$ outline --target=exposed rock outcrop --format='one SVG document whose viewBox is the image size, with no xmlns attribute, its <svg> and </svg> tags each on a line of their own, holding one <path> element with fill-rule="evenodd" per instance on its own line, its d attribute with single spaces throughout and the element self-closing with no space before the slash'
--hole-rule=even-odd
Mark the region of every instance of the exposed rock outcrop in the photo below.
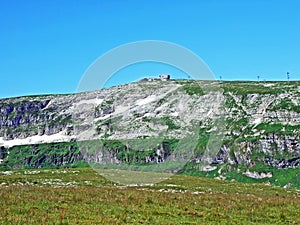
<svg viewBox="0 0 300 225">
<path fill-rule="evenodd" d="M 254 82 L 222 82 L 176 80 L 165 82 L 155 80 L 118 86 L 93 92 L 68 95 L 56 95 L 24 97 L 0 100 L 0 163 L 10 157 L 7 150 L 18 144 L 18 140 L 24 140 L 29 137 L 40 136 L 62 135 L 62 141 L 79 141 L 91 139 L 120 140 L 145 139 L 157 138 L 162 142 L 165 137 L 178 140 L 196 134 L 195 153 L 193 162 L 205 161 L 217 165 L 227 164 L 251 167 L 258 163 L 262 163 L 275 168 L 294 168 L 299 166 L 300 145 L 299 141 L 300 133 L 300 107 L 299 82 L 270 82 L 266 84 Z M 25 165 L 32 165 L 36 167 L 50 157 L 50 162 L 56 165 L 83 159 L 90 161 L 102 162 L 109 159 L 116 161 L 129 160 L 128 156 L 118 157 L 114 149 L 108 155 L 87 153 L 82 155 L 78 152 L 72 156 L 64 157 L 51 156 L 47 155 L 36 164 L 31 164 L 32 158 L 24 159 Z M 159 159 L 158 154 L 166 154 L 158 151 L 144 156 L 140 160 L 146 163 L 158 163 L 164 161 L 169 155 L 162 155 Z M 34 138 L 29 138 L 28 145 L 38 144 Z M 212 139 L 214 141 L 209 148 L 207 146 Z"/>
</svg>

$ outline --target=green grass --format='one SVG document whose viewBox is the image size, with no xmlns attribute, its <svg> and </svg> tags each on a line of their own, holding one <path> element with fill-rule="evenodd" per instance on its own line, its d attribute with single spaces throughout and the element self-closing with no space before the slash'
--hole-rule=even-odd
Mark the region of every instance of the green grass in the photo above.
<svg viewBox="0 0 300 225">
<path fill-rule="evenodd" d="M 167 125 L 168 126 L 168 130 L 180 129 L 180 126 L 176 125 L 173 120 L 173 119 L 167 116 L 165 116 L 161 118 L 163 124 Z"/>
<path fill-rule="evenodd" d="M 262 123 L 257 126 L 256 127 L 257 130 L 264 130 L 264 134 L 268 134 L 273 133 L 277 135 L 299 135 L 300 129 L 300 125 L 290 125 L 286 124 L 286 125 L 279 123 Z"/>
<path fill-rule="evenodd" d="M 16 146 L 9 149 L 2 147 L 0 149 L 0 158 L 5 160 L 0 165 L 0 170 L 40 168 L 78 168 L 87 167 L 89 164 L 83 161 L 84 154 L 88 154 L 91 158 L 94 154 L 99 154 L 99 151 L 103 151 L 107 154 L 113 155 L 119 160 L 123 162 L 126 167 L 134 168 L 138 166 L 146 171 L 156 169 L 169 171 L 174 167 L 179 168 L 174 165 L 166 166 L 163 164 L 159 164 L 155 167 L 157 158 L 162 159 L 156 154 L 157 144 L 162 146 L 164 150 L 164 156 L 177 152 L 183 149 L 195 148 L 194 151 L 195 156 L 200 156 L 206 151 L 206 147 L 210 136 L 205 128 L 199 128 L 199 138 L 196 147 L 190 146 L 188 142 L 183 145 L 178 146 L 180 140 L 174 139 L 153 140 L 148 138 L 134 141 L 135 146 L 128 140 L 99 140 L 79 142 L 63 143 Z M 235 156 L 234 152 L 244 154 L 240 144 L 246 141 L 253 143 L 254 145 L 252 154 L 248 156 L 256 166 L 250 168 L 243 163 L 240 165 L 233 165 L 225 164 L 217 167 L 222 168 L 227 165 L 230 169 L 221 175 L 229 180 L 234 179 L 240 182 L 269 182 L 273 185 L 284 187 L 287 183 L 291 183 L 291 188 L 296 188 L 300 189 L 300 183 L 298 177 L 300 173 L 300 168 L 278 169 L 267 166 L 263 164 L 266 157 L 271 157 L 275 159 L 291 159 L 299 156 L 296 153 L 292 154 L 287 151 L 278 151 L 275 142 L 273 148 L 274 150 L 271 155 L 260 152 L 258 147 L 256 147 L 256 137 L 247 137 L 249 138 L 240 137 L 236 138 L 234 142 L 230 139 L 223 143 L 230 147 L 229 157 L 237 163 L 238 161 Z M 213 178 L 218 177 L 217 170 L 210 172 L 201 172 L 197 166 L 192 163 L 188 163 L 181 171 L 182 174 Z M 259 172 L 272 172 L 273 177 L 265 179 L 250 179 L 242 174 L 247 170 Z M 262 128 L 275 129 L 280 129 L 274 124 L 275 128 L 262 124 Z M 107 167 L 119 168 L 117 165 L 103 165 Z M 247 121 L 240 121 L 239 123 L 243 124 Z M 145 163 L 151 158 L 152 162 Z M 236 170 L 241 170 L 241 172 L 236 172 Z"/>
<path fill-rule="evenodd" d="M 153 121 L 151 122 L 157 123 L 159 124 L 168 126 L 168 130 L 175 130 L 180 129 L 180 125 L 179 127 L 174 120 L 175 119 L 169 116 L 162 116 L 164 117 L 150 119 Z M 146 119 L 142 119 L 144 122 L 148 120 Z M 178 119 L 177 117 L 174 118 Z"/>
<path fill-rule="evenodd" d="M 1 224 L 299 224 L 300 198 L 300 192 L 282 189 L 259 184 L 241 184 L 241 183 L 178 175 L 152 186 L 131 187 L 117 186 L 106 180 L 91 169 L 72 169 L 62 170 L 36 170 L 34 174 L 27 174 L 34 171 L 15 171 L 10 175 L 0 175 L 0 194 L 1 198 L 0 211 Z M 73 185 L 65 185 L 69 182 Z"/>
<path fill-rule="evenodd" d="M 281 101 L 277 104 L 272 106 L 270 110 L 272 111 L 283 110 L 293 111 L 299 113 L 300 113 L 300 106 L 295 105 L 290 99 L 286 98 L 285 99 L 281 99 Z"/>
<path fill-rule="evenodd" d="M 55 143 L 43 144 L 31 145 L 15 146 L 9 149 L 1 148 L 2 155 L 6 157 L 0 165 L 0 169 L 10 169 L 33 168 L 70 167 L 76 167 L 85 163 L 81 162 L 82 156 L 80 160 L 80 150 L 78 147 L 76 142 L 62 142 L 60 143 Z M 9 154 L 6 153 L 9 151 Z"/>
<path fill-rule="evenodd" d="M 189 95 L 197 95 L 201 96 L 204 95 L 204 92 L 200 85 L 196 84 L 195 84 L 189 83 L 191 84 L 185 85 L 181 87 L 184 92 L 185 92 Z"/>
<path fill-rule="evenodd" d="M 259 94 L 268 94 L 277 95 L 284 92 L 284 91 L 290 87 L 294 87 L 293 85 L 286 82 L 277 83 L 273 86 L 268 87 L 263 85 L 265 83 L 261 82 L 248 82 L 250 81 L 245 82 L 239 81 L 235 81 L 237 82 L 222 82 L 221 88 L 222 87 L 225 93 L 230 92 L 231 92 L 238 95 Z M 281 87 L 283 86 L 281 85 L 286 85 L 286 89 Z M 271 83 L 273 82 L 269 82 L 267 83 Z"/>
<path fill-rule="evenodd" d="M 256 162 L 254 166 L 250 167 L 243 164 L 241 165 L 232 165 L 228 164 L 216 165 L 217 169 L 210 171 L 203 171 L 199 170 L 199 164 L 195 163 L 187 163 L 184 168 L 179 173 L 193 176 L 202 177 L 213 178 L 222 177 L 227 180 L 234 180 L 238 182 L 245 183 L 268 183 L 271 185 L 276 186 L 283 187 L 288 184 L 290 185 L 290 188 L 300 190 L 300 167 L 294 168 L 277 169 L 263 164 L 264 153 L 258 153 L 257 154 L 253 154 L 253 158 L 252 162 Z M 272 173 L 272 177 L 268 178 L 257 179 L 248 177 L 243 173 L 247 171 L 261 173 Z M 259 160 L 256 159 L 257 156 Z"/>
</svg>

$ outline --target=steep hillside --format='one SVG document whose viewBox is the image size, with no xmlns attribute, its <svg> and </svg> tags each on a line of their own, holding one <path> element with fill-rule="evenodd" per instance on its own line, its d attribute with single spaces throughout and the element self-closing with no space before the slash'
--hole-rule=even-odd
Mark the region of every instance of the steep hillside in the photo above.
<svg viewBox="0 0 300 225">
<path fill-rule="evenodd" d="M 176 149 L 183 149 L 185 153 L 184 158 L 188 163 L 177 172 L 223 179 L 233 179 L 249 182 L 257 181 L 289 187 L 300 188 L 299 174 L 300 162 L 300 145 L 299 141 L 300 129 L 300 82 L 225 82 L 178 80 L 165 81 L 155 80 L 151 81 L 133 83 L 92 92 L 68 95 L 34 96 L 0 100 L 0 166 L 5 169 L 12 168 L 25 168 L 81 166 L 86 162 L 93 162 L 105 164 L 109 161 L 118 164 L 122 163 L 133 165 L 158 164 L 179 153 Z"/>
</svg>

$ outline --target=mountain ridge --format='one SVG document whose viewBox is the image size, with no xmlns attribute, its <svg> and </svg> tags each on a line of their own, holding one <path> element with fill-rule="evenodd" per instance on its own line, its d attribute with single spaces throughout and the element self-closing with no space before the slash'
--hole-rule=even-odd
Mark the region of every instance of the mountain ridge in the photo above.
<svg viewBox="0 0 300 225">
<path fill-rule="evenodd" d="M 24 145 L 39 149 L 37 146 L 46 146 L 54 142 L 63 143 L 66 159 L 69 147 L 82 140 L 100 139 L 107 143 L 107 149 L 116 160 L 121 161 L 128 158 L 128 163 L 141 163 L 147 160 L 152 163 L 158 159 L 155 151 L 148 155 L 138 155 L 140 161 L 134 161 L 131 156 L 117 155 L 115 146 L 111 144 L 115 140 L 120 140 L 120 144 L 116 148 L 123 149 L 125 140 L 147 140 L 159 136 L 163 142 L 165 137 L 171 140 L 177 140 L 189 135 L 197 133 L 193 157 L 188 165 L 183 169 L 184 173 L 217 177 L 224 179 L 232 179 L 232 174 L 239 170 L 238 176 L 246 177 L 273 183 L 283 186 L 287 185 L 296 187 L 300 186 L 297 182 L 286 182 L 276 183 L 275 175 L 280 169 L 289 168 L 293 173 L 291 180 L 296 179 L 300 164 L 300 147 L 299 143 L 300 125 L 300 82 L 296 81 L 284 82 L 232 82 L 180 80 L 160 81 L 139 82 L 103 89 L 98 91 L 67 95 L 31 96 L 0 100 L 0 142 L 2 154 L 0 154 L 1 166 L 11 165 L 5 168 L 14 167 L 40 167 L 38 162 L 24 164 L 24 157 L 14 165 L 10 163 L 9 152 L 13 153 L 13 148 L 21 152 Z M 85 160 L 93 161 L 93 156 L 86 157 L 80 150 L 80 146 L 75 152 L 78 154 L 77 161 Z M 57 163 L 52 166 L 71 166 L 76 161 L 51 160 L 64 163 Z M 197 163 L 207 161 L 209 165 L 206 172 L 199 170 Z M 61 135 L 66 138 L 43 142 L 43 138 L 52 136 Z M 218 147 L 207 153 L 207 147 L 210 141 Z M 10 141 L 21 142 L 20 147 L 12 144 L 6 145 Z M 218 117 L 222 119 L 217 130 L 215 121 Z M 216 141 L 220 137 L 222 143 L 216 144 L 212 138 Z M 33 137 L 41 137 L 39 141 L 35 142 Z M 31 141 L 22 143 L 26 138 Z M 46 149 L 43 154 L 48 154 Z M 48 165 L 41 163 L 44 167 Z M 161 144 L 160 149 L 164 150 Z M 60 157 L 58 153 L 55 157 Z"/>
</svg>

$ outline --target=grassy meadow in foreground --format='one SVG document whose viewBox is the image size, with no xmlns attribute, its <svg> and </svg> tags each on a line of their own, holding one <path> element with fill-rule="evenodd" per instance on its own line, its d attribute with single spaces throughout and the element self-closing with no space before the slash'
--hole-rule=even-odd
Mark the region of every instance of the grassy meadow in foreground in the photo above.
<svg viewBox="0 0 300 225">
<path fill-rule="evenodd" d="M 0 172 L 0 224 L 300 224 L 300 192 L 296 190 L 291 190 L 268 186 L 261 184 L 248 184 L 204 178 L 179 175 L 173 176 L 163 182 L 150 186 L 144 186 L 126 187 L 115 184 L 105 179 L 89 168 L 81 169 L 21 170 Z"/>
</svg>

